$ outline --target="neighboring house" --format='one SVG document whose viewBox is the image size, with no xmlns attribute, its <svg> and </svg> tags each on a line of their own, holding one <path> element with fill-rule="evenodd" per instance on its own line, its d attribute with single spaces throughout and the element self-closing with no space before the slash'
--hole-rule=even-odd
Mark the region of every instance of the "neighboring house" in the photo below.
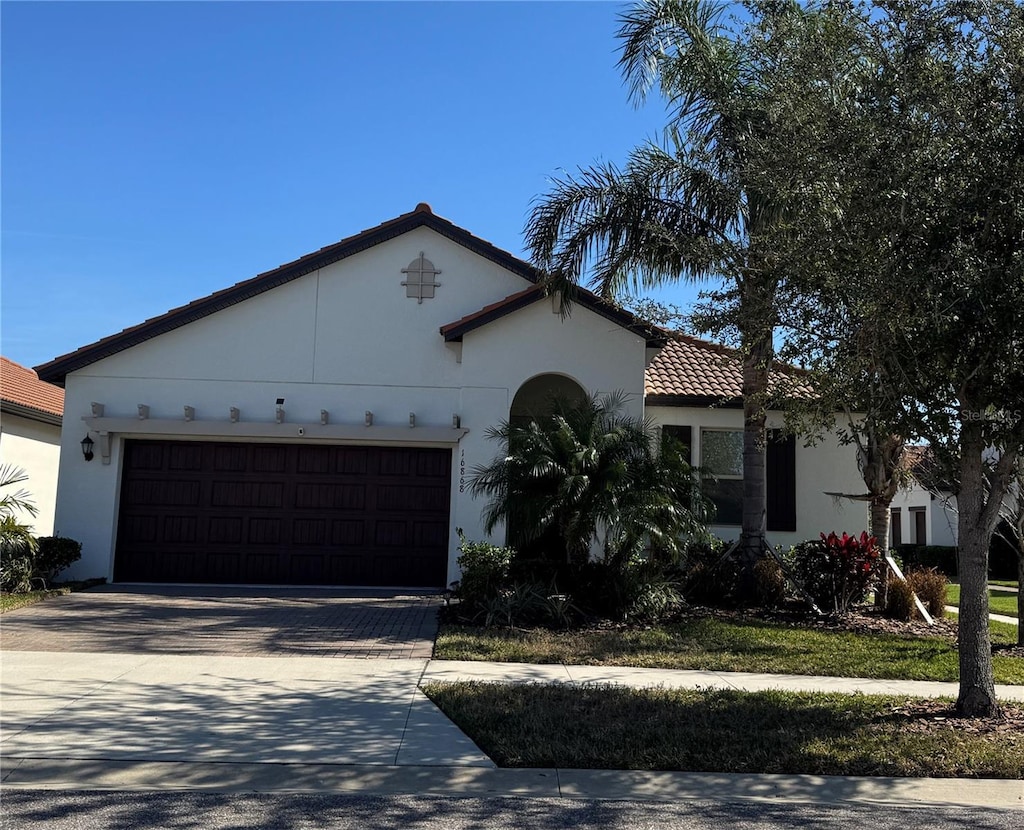
<svg viewBox="0 0 1024 830">
<path fill-rule="evenodd" d="M 939 472 L 927 445 L 910 445 L 904 449 L 904 462 L 911 477 L 908 486 L 899 490 L 891 503 L 890 532 L 890 543 L 893 548 L 905 544 L 922 545 L 957 546 L 958 519 L 956 497 L 951 486 Z"/>
<path fill-rule="evenodd" d="M 62 532 L 84 542 L 83 556 L 71 575 L 149 582 L 339 584 L 441 587 L 457 576 L 457 527 L 471 538 L 483 538 L 481 504 L 467 490 L 472 468 L 491 460 L 499 447 L 487 438 L 488 427 L 529 413 L 553 392 L 575 394 L 623 390 L 633 415 L 645 413 L 645 385 L 683 383 L 704 354 L 693 398 L 665 393 L 650 397 L 646 413 L 666 427 L 688 427 L 696 463 L 712 458 L 726 476 L 735 472 L 735 437 L 743 413 L 729 402 L 739 387 L 718 385 L 716 373 L 729 357 L 715 346 L 686 338 L 673 340 L 585 290 L 579 292 L 569 318 L 561 317 L 557 298 L 545 297 L 532 266 L 433 214 L 423 203 L 416 210 L 40 366 L 40 377 L 66 386 L 68 413 L 57 511 Z M 775 450 L 772 542 L 789 542 L 830 529 L 861 530 L 865 512 L 834 504 L 823 491 L 849 490 L 857 479 L 855 456 L 846 448 Z M 96 458 L 86 462 L 80 446 L 88 432 Z"/>
<path fill-rule="evenodd" d="M 28 490 L 38 510 L 37 517 L 20 516 L 24 523 L 31 525 L 36 535 L 45 536 L 53 533 L 65 390 L 40 380 L 35 372 L 6 358 L 0 358 L 0 464 L 22 468 L 29 479 L 16 487 Z"/>
</svg>

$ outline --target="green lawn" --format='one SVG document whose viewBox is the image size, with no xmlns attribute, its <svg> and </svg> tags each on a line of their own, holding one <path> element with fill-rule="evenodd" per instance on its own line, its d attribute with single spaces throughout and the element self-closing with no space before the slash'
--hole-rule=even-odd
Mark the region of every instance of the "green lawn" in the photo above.
<svg viewBox="0 0 1024 830">
<path fill-rule="evenodd" d="M 1002 586 L 1007 587 L 1018 588 L 1018 583 L 1013 580 L 989 580 L 989 584 Z"/>
<path fill-rule="evenodd" d="M 660 770 L 831 775 L 1024 778 L 1024 730 L 976 731 L 948 721 L 950 702 L 939 703 L 863 695 L 648 689 L 466 683 L 426 684 L 424 692 L 500 766 Z"/>
<path fill-rule="evenodd" d="M 958 659 L 954 645 L 945 638 L 866 634 L 793 627 L 762 621 L 731 621 L 709 618 L 696 618 L 644 629 L 607 629 L 570 631 L 486 629 L 442 624 L 433 654 L 438 659 L 577 664 L 827 675 L 853 677 L 957 681 Z M 1024 685 L 1024 659 L 994 655 L 996 683 Z M 1016 627 L 993 624 L 993 641 L 1010 644 L 1016 642 Z"/>
<path fill-rule="evenodd" d="M 1018 614 L 1017 604 L 1018 600 L 1017 595 L 1006 592 L 989 590 L 989 601 L 990 613 L 994 613 L 1009 616 L 1016 618 Z M 960 603 L 960 584 L 949 584 L 947 588 L 947 604 L 958 607 Z"/>
</svg>

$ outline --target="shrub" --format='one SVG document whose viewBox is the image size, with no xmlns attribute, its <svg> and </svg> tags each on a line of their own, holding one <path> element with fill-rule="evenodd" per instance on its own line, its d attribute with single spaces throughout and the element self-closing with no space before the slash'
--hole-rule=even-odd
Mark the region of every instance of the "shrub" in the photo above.
<svg viewBox="0 0 1024 830">
<path fill-rule="evenodd" d="M 50 583 L 59 573 L 81 558 L 82 546 L 80 542 L 69 538 L 56 536 L 52 537 L 39 537 L 38 542 L 38 550 L 35 556 L 35 575 Z"/>
<path fill-rule="evenodd" d="M 907 572 L 906 577 L 907 581 L 917 596 L 925 606 L 931 616 L 938 619 L 945 615 L 946 595 L 946 588 L 948 581 L 945 575 L 934 568 L 927 569 L 916 569 Z"/>
<path fill-rule="evenodd" d="M 860 536 L 821 534 L 820 539 L 801 543 L 791 551 L 796 577 L 822 611 L 841 615 L 847 612 L 852 605 L 863 602 L 876 575 L 880 554 L 875 537 L 870 537 L 863 531 Z"/>
<path fill-rule="evenodd" d="M 728 605 L 734 600 L 740 573 L 740 567 L 736 557 L 724 558 L 726 543 L 716 538 L 708 542 L 693 543 L 686 546 L 681 562 L 682 590 L 685 597 L 691 602 L 714 606 Z"/>
<path fill-rule="evenodd" d="M 786 580 L 781 567 L 772 557 L 760 559 L 756 564 L 753 572 L 756 596 L 759 604 L 766 608 L 775 608 L 783 602 L 786 596 Z"/>
<path fill-rule="evenodd" d="M 0 590 L 12 593 L 20 593 L 30 591 L 34 567 L 33 558 L 37 548 L 37 541 L 32 535 L 29 527 L 17 521 L 14 516 L 9 514 L 0 518 Z"/>
<path fill-rule="evenodd" d="M 907 545 L 901 545 L 896 551 L 905 571 L 917 568 L 934 568 L 949 576 L 957 576 L 957 548 L 953 546 L 923 545 Z"/>
<path fill-rule="evenodd" d="M 903 621 L 910 621 L 918 614 L 914 600 L 914 591 L 909 582 L 892 578 L 889 583 L 885 610 L 886 616 Z"/>
<path fill-rule="evenodd" d="M 454 584 L 455 593 L 470 614 L 482 611 L 488 607 L 510 587 L 510 567 L 514 552 L 511 548 L 497 546 L 486 542 L 467 540 L 460 527 L 457 531 L 460 539 L 458 563 L 461 570 L 461 579 Z"/>
</svg>

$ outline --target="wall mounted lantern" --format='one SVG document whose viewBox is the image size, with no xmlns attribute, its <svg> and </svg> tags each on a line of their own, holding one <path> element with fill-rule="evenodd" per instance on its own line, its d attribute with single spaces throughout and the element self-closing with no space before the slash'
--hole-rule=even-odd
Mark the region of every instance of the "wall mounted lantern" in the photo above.
<svg viewBox="0 0 1024 830">
<path fill-rule="evenodd" d="M 84 458 L 87 462 L 92 460 L 94 456 L 93 450 L 94 442 L 91 438 L 88 433 L 81 442 L 81 446 Z"/>
</svg>

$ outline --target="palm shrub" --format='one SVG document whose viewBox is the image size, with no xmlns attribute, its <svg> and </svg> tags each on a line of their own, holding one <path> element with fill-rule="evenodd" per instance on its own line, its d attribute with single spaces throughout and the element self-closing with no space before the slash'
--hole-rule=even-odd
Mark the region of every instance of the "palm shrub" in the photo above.
<svg viewBox="0 0 1024 830">
<path fill-rule="evenodd" d="M 580 400 L 554 399 L 551 413 L 520 424 L 507 421 L 488 430 L 488 437 L 502 446 L 491 463 L 473 469 L 468 483 L 472 493 L 488 499 L 484 512 L 485 529 L 490 534 L 501 522 L 510 528 L 510 543 L 516 547 L 531 542 L 553 529 L 564 545 L 566 561 L 578 567 L 587 562 L 596 540 L 605 563 L 620 572 L 631 559 L 648 549 L 669 560 L 677 556 L 686 537 L 707 535 L 707 503 L 697 490 L 694 471 L 672 445 L 657 453 L 656 433 L 651 422 L 622 413 L 626 397 L 620 393 Z"/>
<path fill-rule="evenodd" d="M 20 513 L 32 517 L 36 516 L 38 511 L 28 491 L 23 488 L 13 489 L 28 479 L 23 469 L 10 465 L 2 465 L 0 469 L 0 590 L 11 592 L 30 591 L 34 565 L 33 558 L 37 548 L 37 541 L 31 532 L 32 528 L 20 520 Z"/>
</svg>

